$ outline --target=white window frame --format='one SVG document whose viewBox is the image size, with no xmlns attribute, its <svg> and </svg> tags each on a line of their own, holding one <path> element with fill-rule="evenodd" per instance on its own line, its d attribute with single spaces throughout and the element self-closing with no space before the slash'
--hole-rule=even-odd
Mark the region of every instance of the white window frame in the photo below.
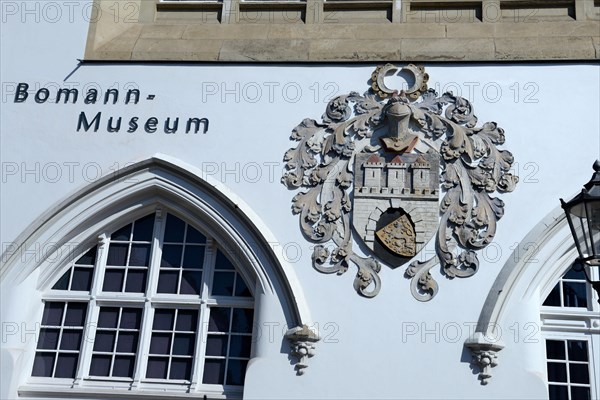
<svg viewBox="0 0 600 400">
<path fill-rule="evenodd" d="M 239 258 L 233 255 L 222 246 L 218 247 L 215 238 L 205 227 L 192 223 L 190 219 L 174 210 L 163 211 L 161 207 L 156 207 L 154 227 L 145 293 L 102 292 L 111 232 L 151 213 L 150 210 L 113 222 L 98 239 L 98 248 L 90 293 L 51 289 L 54 284 L 90 247 L 85 249 L 64 267 L 57 270 L 43 290 L 42 301 L 69 302 L 84 302 L 88 304 L 86 320 L 75 379 L 30 376 L 26 386 L 19 391 L 23 397 L 33 397 L 59 393 L 85 397 L 89 396 L 113 398 L 116 394 L 126 396 L 180 396 L 184 393 L 190 397 L 217 399 L 242 398 L 243 386 L 207 384 L 202 383 L 210 309 L 216 307 L 255 308 L 254 277 L 249 277 Z M 146 378 L 147 364 L 155 308 L 198 309 L 198 322 L 190 381 L 167 380 Z M 138 307 L 143 309 L 133 378 L 107 377 L 96 377 L 89 374 L 93 349 L 93 339 L 96 333 L 94 324 L 98 319 L 99 310 L 102 306 L 125 307 Z M 157 293 L 157 289 L 163 239 L 167 213 L 176 216 L 202 233 L 207 237 L 201 285 L 201 296 Z M 210 296 L 208 281 L 212 281 L 218 248 L 228 257 L 237 272 L 245 281 L 253 297 L 248 298 L 221 296 Z M 37 340 L 34 345 L 37 349 Z"/>
<path fill-rule="evenodd" d="M 34 282 L 34 294 L 28 283 L 24 290 L 38 300 L 60 276 L 59 270 L 66 270 L 65 265 L 74 258 L 73 253 L 80 254 L 97 243 L 96 239 L 101 233 L 121 228 L 124 219 L 130 220 L 149 214 L 158 207 L 168 209 L 214 237 L 228 254 L 236 254 L 234 261 L 240 272 L 254 291 L 255 301 L 255 320 L 259 324 L 267 317 L 280 321 L 277 306 L 282 308 L 286 325 L 298 331 L 315 325 L 311 311 L 295 268 L 272 244 L 277 242 L 277 237 L 245 201 L 225 185 L 197 167 L 171 156 L 158 153 L 103 177 L 66 196 L 63 200 L 46 210 L 14 240 L 19 244 L 18 251 L 6 249 L 4 262 L 0 267 L 0 277 L 3 283 L 22 290 L 21 282 Z M 117 393 L 114 389 L 72 388 L 67 382 L 57 386 L 51 383 L 36 386 L 30 382 L 36 344 L 35 340 L 25 340 L 19 335 L 12 335 L 4 346 L 23 356 L 6 358 L 10 376 L 5 385 L 13 397 L 90 398 L 113 399 L 117 396 L 124 398 L 139 396 L 127 391 Z M 43 309 L 41 301 L 30 299 L 26 303 L 28 321 L 34 324 L 41 319 Z M 253 357 L 267 357 L 267 346 L 253 346 Z M 23 317 L 16 308 L 11 308 L 5 316 L 6 320 L 19 320 Z M 53 249 L 43 257 L 23 257 L 22 254 L 38 254 L 40 248 Z M 262 371 L 262 363 L 249 362 L 247 372 Z M 290 371 L 298 370 L 300 359 L 292 358 Z M 182 395 L 191 398 L 203 398 L 203 394 L 187 393 Z M 148 396 L 165 397 L 165 392 L 152 391 Z M 208 394 L 206 398 L 225 398 L 224 395 Z M 255 328 L 254 343 L 259 338 Z M 17 296 L 13 290 L 11 296 Z"/>
<path fill-rule="evenodd" d="M 590 373 L 590 391 L 592 400 L 600 398 L 600 376 L 596 375 L 600 368 L 600 306 L 596 292 L 586 281 L 587 308 L 580 307 L 548 306 L 541 305 L 540 311 L 542 336 L 544 341 L 544 350 L 546 340 L 573 340 L 586 341 L 588 345 L 588 358 Z M 541 297 L 543 303 L 555 284 Z M 561 282 L 563 276 L 570 270 L 571 264 L 567 269 L 556 283 Z M 592 279 L 598 279 L 598 271 L 593 271 Z M 543 357 L 548 361 L 545 352 Z M 546 382 L 548 385 L 548 379 L 546 375 Z M 561 297 L 561 305 L 563 300 Z"/>
<path fill-rule="evenodd" d="M 597 354 L 600 347 L 600 336 L 591 334 L 587 335 L 582 334 L 578 335 L 566 332 L 545 331 L 543 328 L 544 348 L 546 340 L 556 340 L 563 341 L 574 340 L 587 342 L 588 352 L 588 365 L 590 377 L 590 389 L 591 399 L 598 399 L 598 377 L 594 375 L 599 362 L 598 357 L 593 354 Z M 564 384 L 570 388 L 572 383 L 570 380 Z M 545 379 L 549 386 L 549 379 Z M 549 361 L 546 356 L 546 363 Z"/>
</svg>

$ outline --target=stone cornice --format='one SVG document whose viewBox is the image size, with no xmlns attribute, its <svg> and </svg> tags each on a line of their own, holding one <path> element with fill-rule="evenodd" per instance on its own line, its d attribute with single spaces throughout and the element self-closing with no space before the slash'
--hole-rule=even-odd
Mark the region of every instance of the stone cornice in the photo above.
<svg viewBox="0 0 600 400">
<path fill-rule="evenodd" d="M 548 8 L 550 3 L 516 0 L 502 0 L 497 7 L 505 16 L 491 19 L 485 7 L 488 0 L 457 3 L 454 9 L 443 2 L 418 1 L 404 2 L 414 7 L 408 11 L 391 9 L 389 13 L 379 10 L 395 4 L 391 1 L 374 1 L 372 10 L 345 2 L 274 2 L 267 4 L 259 2 L 233 3 L 234 10 L 227 10 L 218 2 L 203 4 L 172 4 L 158 3 L 153 0 L 137 0 L 137 8 L 107 13 L 109 4 L 102 0 L 95 0 L 98 17 L 91 21 L 85 60 L 266 62 L 391 61 L 493 61 L 600 60 L 600 3 L 596 0 L 578 0 L 558 2 L 556 7 Z M 322 18 L 308 13 L 315 7 L 322 12 Z"/>
</svg>

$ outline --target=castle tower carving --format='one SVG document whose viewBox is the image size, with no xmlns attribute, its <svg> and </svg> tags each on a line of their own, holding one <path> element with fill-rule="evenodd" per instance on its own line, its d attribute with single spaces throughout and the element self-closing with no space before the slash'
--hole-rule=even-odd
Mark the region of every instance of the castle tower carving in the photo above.
<svg viewBox="0 0 600 400">
<path fill-rule="evenodd" d="M 438 186 L 437 179 L 432 179 L 432 175 L 437 174 L 437 169 L 432 170 L 432 164 L 426 159 L 424 155 L 416 155 L 412 154 L 404 155 L 397 155 L 390 161 L 386 163 L 385 159 L 376 154 L 371 154 L 367 160 L 362 163 L 362 179 L 356 180 L 363 183 L 357 192 L 366 193 L 397 194 L 408 195 L 422 195 L 435 194 L 437 199 L 437 194 Z"/>
<path fill-rule="evenodd" d="M 369 248 L 374 249 L 376 237 L 380 232 L 377 224 L 383 214 L 391 210 L 401 210 L 409 216 L 397 221 L 414 224 L 414 246 L 411 250 L 411 254 L 420 251 L 431 236 L 431 232 L 435 232 L 438 226 L 439 204 L 439 155 L 431 153 L 421 154 L 405 153 L 395 155 L 391 160 L 383 155 L 375 154 L 357 154 L 355 158 L 355 182 L 353 216 L 353 225 Z"/>
<path fill-rule="evenodd" d="M 372 154 L 367 160 L 364 164 L 364 187 L 370 188 L 372 192 L 378 192 L 381 187 L 381 173 L 385 163 L 385 161 L 376 154 Z"/>
<path fill-rule="evenodd" d="M 413 162 L 412 167 L 412 188 L 415 193 L 420 193 L 427 194 L 431 191 L 430 184 L 430 172 L 431 164 L 420 154 L 417 159 Z"/>
</svg>

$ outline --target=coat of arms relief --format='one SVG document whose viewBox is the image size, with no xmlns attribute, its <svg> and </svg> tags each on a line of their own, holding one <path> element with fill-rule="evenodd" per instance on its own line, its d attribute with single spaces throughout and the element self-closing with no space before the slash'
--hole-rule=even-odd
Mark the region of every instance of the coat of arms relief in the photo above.
<svg viewBox="0 0 600 400">
<path fill-rule="evenodd" d="M 494 121 L 479 125 L 470 102 L 449 92 L 440 95 L 427 87 L 428 76 L 423 67 L 411 64 L 401 69 L 391 64 L 377 67 L 371 78 L 371 89 L 363 95 L 353 92 L 335 98 L 329 102 L 320 122 L 313 119 L 304 119 L 292 132 L 291 138 L 300 143 L 285 153 L 286 169 L 282 181 L 289 189 L 301 189 L 293 198 L 292 212 L 299 215 L 301 230 L 306 239 L 316 244 L 312 256 L 313 267 L 323 273 L 343 274 L 354 264 L 358 269 L 354 282 L 356 292 L 368 298 L 377 295 L 381 287 L 380 272 L 382 264 L 394 269 L 407 264 L 405 275 L 411 279 L 411 293 L 419 301 L 428 301 L 436 295 L 438 286 L 431 272 L 432 268 L 441 264 L 443 273 L 450 278 L 472 276 L 479 268 L 477 252 L 488 245 L 494 238 L 497 223 L 504 213 L 504 202 L 493 194 L 513 191 L 519 178 L 510 173 L 513 157 L 509 151 L 497 148 L 505 142 L 504 131 Z M 400 71 L 413 77 L 414 84 L 402 91 L 386 87 L 385 77 Z M 435 255 L 427 259 L 419 255 L 425 245 L 435 237 Z M 360 247 L 360 252 L 354 252 L 354 245 Z"/>
</svg>

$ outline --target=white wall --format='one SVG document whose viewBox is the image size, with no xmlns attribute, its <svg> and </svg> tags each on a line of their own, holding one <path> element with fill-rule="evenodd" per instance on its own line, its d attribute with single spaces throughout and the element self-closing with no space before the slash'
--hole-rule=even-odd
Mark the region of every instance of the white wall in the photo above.
<svg viewBox="0 0 600 400">
<path fill-rule="evenodd" d="M 441 290 L 429 304 L 413 300 L 403 269 L 382 268 L 382 292 L 373 299 L 361 298 L 351 289 L 355 271 L 351 269 L 342 277 L 321 275 L 310 267 L 311 246 L 301 235 L 296 217 L 289 210 L 294 193 L 279 183 L 285 151 L 296 144 L 288 139 L 291 131 L 305 117 L 320 119 L 331 93 L 364 92 L 375 65 L 154 65 L 130 64 L 84 65 L 74 70 L 83 54 L 88 22 L 80 16 L 86 2 L 82 2 L 71 22 L 65 7 L 62 19 L 48 23 L 41 7 L 39 23 L 33 14 L 8 15 L 3 1 L 1 150 L 2 163 L 1 240 L 4 248 L 50 206 L 102 175 L 160 152 L 213 172 L 215 177 L 246 201 L 277 237 L 277 249 L 286 248 L 302 285 L 315 323 L 320 327 L 323 339 L 304 377 L 296 377 L 279 342 L 270 343 L 271 358 L 261 360 L 245 390 L 249 398 L 544 398 L 543 370 L 532 370 L 517 358 L 502 362 L 489 386 L 481 386 L 470 368 L 462 346 L 477 318 L 491 284 L 516 245 L 536 223 L 557 206 L 559 197 L 570 198 L 590 178 L 592 161 L 600 157 L 599 65 L 557 64 L 444 64 L 426 65 L 431 87 L 453 90 L 472 101 L 480 122 L 495 121 L 507 132 L 505 148 L 513 152 L 520 181 L 515 192 L 501 197 L 507 204 L 494 244 L 480 258 L 480 272 L 468 279 L 446 280 L 434 269 Z M 142 101 L 136 105 L 102 105 L 35 103 L 32 96 L 24 103 L 14 103 L 11 91 L 19 81 L 42 86 L 55 84 L 79 88 L 94 82 L 104 89 L 133 83 L 141 89 Z M 80 111 L 118 117 L 181 117 L 180 126 L 191 116 L 210 118 L 208 134 L 124 133 L 107 133 L 104 125 L 98 132 L 75 132 Z M 2 299 L 3 320 L 20 313 L 26 322 L 35 323 L 35 313 L 20 298 L 35 286 L 35 276 Z M 11 373 L 2 368 L 2 386 L 24 383 L 7 381 Z M 514 320 L 524 324 L 532 314 L 525 313 Z M 406 337 L 407 329 L 417 326 L 420 333 Z M 254 103 L 255 87 L 262 88 L 262 96 Z M 156 94 L 156 100 L 144 100 L 146 94 Z M 262 175 L 255 180 L 256 165 Z M 456 339 L 455 325 L 462 327 Z M 217 95 L 206 91 L 218 87 Z M 5 314 L 15 308 L 23 312 Z"/>
</svg>

